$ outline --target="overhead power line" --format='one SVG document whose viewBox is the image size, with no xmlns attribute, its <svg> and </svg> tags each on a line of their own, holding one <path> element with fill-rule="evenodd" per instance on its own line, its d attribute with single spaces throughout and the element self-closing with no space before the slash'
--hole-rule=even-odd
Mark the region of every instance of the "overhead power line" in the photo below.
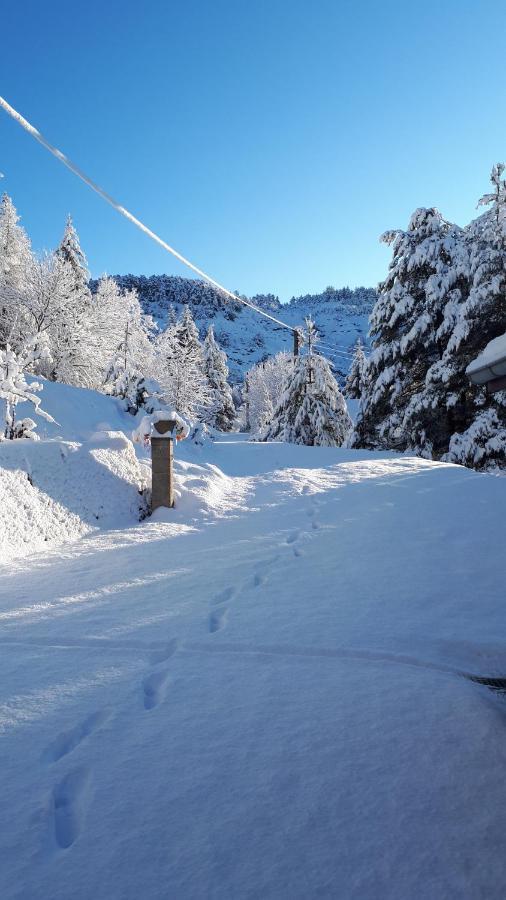
<svg viewBox="0 0 506 900">
<path fill-rule="evenodd" d="M 3 98 L 0 95 L 0 107 L 39 143 L 57 159 L 118 212 L 132 223 L 155 242 L 208 283 L 231 299 L 248 307 L 260 315 L 280 326 L 289 330 L 293 333 L 296 329 L 292 326 L 271 315 L 260 308 L 229 290 L 193 263 L 172 247 L 118 202 L 87 175 L 61 151 L 54 146 L 32 125 Z"/>
<path fill-rule="evenodd" d="M 325 349 L 333 352 L 349 359 L 353 359 L 353 355 L 340 349 L 327 344 L 323 342 L 318 341 L 316 345 L 317 347 L 321 347 Z"/>
</svg>

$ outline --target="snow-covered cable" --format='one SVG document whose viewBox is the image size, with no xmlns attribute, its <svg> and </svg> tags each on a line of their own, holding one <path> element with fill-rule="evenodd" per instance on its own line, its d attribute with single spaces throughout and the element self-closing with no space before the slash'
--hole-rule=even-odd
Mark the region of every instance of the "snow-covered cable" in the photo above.
<svg viewBox="0 0 506 900">
<path fill-rule="evenodd" d="M 0 107 L 37 141 L 43 146 L 64 165 L 122 215 L 168 252 L 208 283 L 233 300 L 244 305 L 280 326 L 293 332 L 294 328 L 281 320 L 267 313 L 252 303 L 230 291 L 210 276 L 172 247 L 145 225 L 90 178 L 64 154 L 54 146 L 32 125 L 3 98 L 0 95 Z"/>
</svg>

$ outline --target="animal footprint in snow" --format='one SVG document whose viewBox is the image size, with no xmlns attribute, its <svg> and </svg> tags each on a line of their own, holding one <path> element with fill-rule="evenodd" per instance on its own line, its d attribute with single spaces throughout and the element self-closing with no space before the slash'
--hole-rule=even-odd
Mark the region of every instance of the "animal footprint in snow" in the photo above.
<svg viewBox="0 0 506 900">
<path fill-rule="evenodd" d="M 178 639 L 174 638 L 167 643 L 165 647 L 158 651 L 154 651 L 151 655 L 150 660 L 153 665 L 164 662 L 173 656 L 177 650 L 179 645 Z"/>
<path fill-rule="evenodd" d="M 253 577 L 253 587 L 256 588 L 261 587 L 265 582 L 265 576 L 259 573 L 255 573 Z"/>
<path fill-rule="evenodd" d="M 214 633 L 220 630 L 225 627 L 228 611 L 227 607 L 214 609 L 209 618 L 209 632 Z"/>
<path fill-rule="evenodd" d="M 300 532 L 296 531 L 287 537 L 286 542 L 288 544 L 292 544 L 298 539 Z"/>
<path fill-rule="evenodd" d="M 77 769 L 67 774 L 61 782 L 54 788 L 52 797 L 53 801 L 54 831 L 56 842 L 61 849 L 68 849 L 76 840 L 80 831 L 84 814 L 84 808 L 88 785 L 90 779 L 88 771 L 84 769 Z"/>
<path fill-rule="evenodd" d="M 147 711 L 156 707 L 165 697 L 169 679 L 169 675 L 168 671 L 156 671 L 147 676 L 143 681 L 144 707 Z"/>
<path fill-rule="evenodd" d="M 44 763 L 54 763 L 73 751 L 82 741 L 90 735 L 110 718 L 111 714 L 111 710 L 105 709 L 96 712 L 92 714 L 81 723 L 75 727 L 58 735 L 55 739 L 44 751 L 41 758 Z"/>
</svg>

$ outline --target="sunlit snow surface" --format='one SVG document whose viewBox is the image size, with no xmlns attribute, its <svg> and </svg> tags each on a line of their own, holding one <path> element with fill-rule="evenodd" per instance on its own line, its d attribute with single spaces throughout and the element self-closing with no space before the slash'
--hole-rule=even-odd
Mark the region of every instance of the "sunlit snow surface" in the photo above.
<svg viewBox="0 0 506 900">
<path fill-rule="evenodd" d="M 465 674 L 506 675 L 503 532 L 506 480 L 400 455 L 247 443 L 238 435 L 202 448 L 178 447 L 178 508 L 139 523 L 93 529 L 84 538 L 12 561 L 0 571 L 0 708 L 2 793 L 0 895 L 5 900 L 160 900 L 324 897 L 376 900 L 503 898 L 506 873 L 506 700 L 465 678 Z M 124 421 L 111 404 L 97 413 L 105 430 L 118 430 Z M 87 434 L 74 437 L 85 448 Z"/>
</svg>

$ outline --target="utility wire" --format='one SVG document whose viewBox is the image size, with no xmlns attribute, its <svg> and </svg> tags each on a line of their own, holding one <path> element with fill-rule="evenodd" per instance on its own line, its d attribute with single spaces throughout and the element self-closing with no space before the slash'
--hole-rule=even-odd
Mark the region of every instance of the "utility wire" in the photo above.
<svg viewBox="0 0 506 900">
<path fill-rule="evenodd" d="M 316 347 L 322 347 L 323 349 L 330 350 L 335 353 L 345 357 L 349 359 L 353 359 L 353 355 L 319 341 L 316 343 Z"/>
<path fill-rule="evenodd" d="M 354 354 L 351 354 L 324 342 L 318 342 L 318 345 L 334 351 L 335 352 L 347 356 L 352 359 Z M 365 352 L 363 346 L 362 348 L 362 349 L 367 359 L 367 355 Z"/>
<path fill-rule="evenodd" d="M 164 249 L 208 283 L 233 300 L 246 306 L 266 318 L 280 326 L 294 332 L 294 327 L 269 314 L 252 303 L 230 291 L 168 244 L 91 179 L 75 164 L 64 154 L 54 146 L 32 125 L 3 98 L 0 95 L 0 107 L 39 143 L 44 147 L 57 159 L 117 211 Z"/>
</svg>

